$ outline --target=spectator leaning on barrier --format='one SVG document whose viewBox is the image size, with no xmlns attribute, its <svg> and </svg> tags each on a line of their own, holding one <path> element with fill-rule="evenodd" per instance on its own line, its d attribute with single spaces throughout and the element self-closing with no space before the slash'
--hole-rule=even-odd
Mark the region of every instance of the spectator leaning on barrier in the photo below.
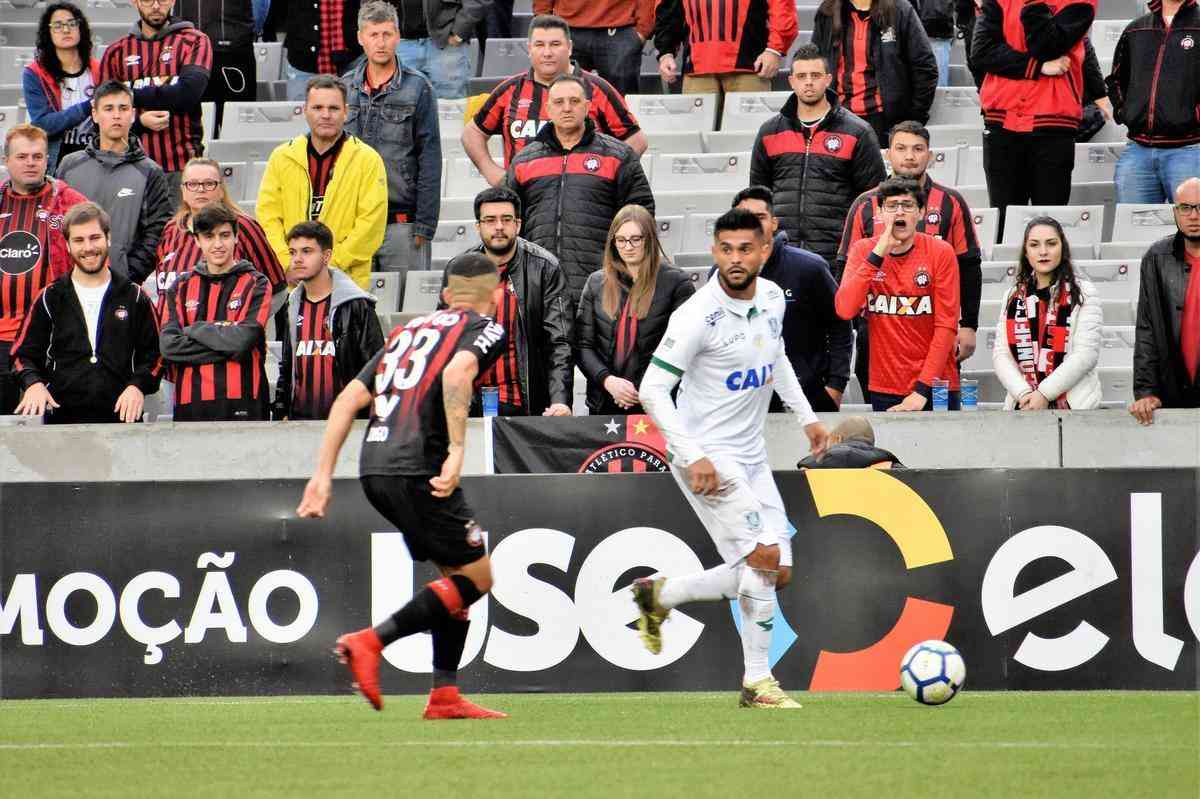
<svg viewBox="0 0 1200 799">
<path fill-rule="evenodd" d="M 394 52 L 400 35 L 396 10 L 386 2 L 378 0 L 364 4 L 360 10 L 358 38 L 367 57 L 343 78 L 348 94 L 347 130 L 377 151 L 383 159 L 387 175 L 388 201 L 386 230 L 383 242 L 373 257 L 374 271 L 399 272 L 402 280 L 409 269 L 428 270 L 431 264 L 431 242 L 438 226 L 442 171 L 442 157 L 437 100 L 429 81 L 423 74 L 403 65 Z"/>
<path fill-rule="evenodd" d="M 204 258 L 166 293 L 164 320 L 159 338 L 162 355 L 172 369 L 175 388 L 174 421 L 248 421 L 269 419 L 267 378 L 265 372 L 265 328 L 270 315 L 270 289 L 266 278 L 247 261 L 237 259 L 237 214 L 217 203 L 200 210 L 192 222 Z"/>
<path fill-rule="evenodd" d="M 500 186 L 504 179 L 504 168 L 495 163 L 488 149 L 488 138 L 500 134 L 504 145 L 504 167 L 509 166 L 516 154 L 533 141 L 548 124 L 551 116 L 547 100 L 549 88 L 558 77 L 570 74 L 582 81 L 588 101 L 588 112 L 599 131 L 625 142 L 640 156 L 647 149 L 647 140 L 621 94 L 601 77 L 573 66 L 571 62 L 572 46 L 570 28 L 560 17 L 543 15 L 532 19 L 528 37 L 530 71 L 507 78 L 494 89 L 473 119 L 465 125 L 461 140 L 466 153 L 491 186 Z"/>
<path fill-rule="evenodd" d="M 975 26 L 972 57 L 975 68 L 984 74 L 980 97 L 985 123 L 983 156 L 990 203 L 1000 211 L 1001 228 L 1009 205 L 1066 205 L 1070 198 L 1076 136 L 1082 115 L 1084 40 L 1095 14 L 1096 0 L 984 0 Z"/>
<path fill-rule="evenodd" d="M 388 0 L 397 12 L 400 40 L 397 53 L 405 67 L 420 72 L 429 79 L 438 98 L 456 99 L 467 96 L 468 79 L 472 76 L 469 43 L 479 24 L 486 16 L 490 0 Z M 363 30 L 360 17 L 359 30 Z"/>
<path fill-rule="evenodd" d="M 813 411 L 838 411 L 849 377 L 853 337 L 850 323 L 840 318 L 835 311 L 834 300 L 838 286 L 823 258 L 811 252 L 789 244 L 786 232 L 780 231 L 770 190 L 760 186 L 751 186 L 734 196 L 733 207 L 748 210 L 761 221 L 768 241 L 769 254 L 759 275 L 778 285 L 784 293 L 785 305 L 782 332 L 786 353 Z M 772 397 L 770 411 L 777 412 L 785 410 L 778 395 Z"/>
<path fill-rule="evenodd" d="M 927 123 L 938 82 L 938 65 L 916 12 L 907 0 L 824 0 L 816 14 L 812 39 L 833 69 L 833 85 L 844 106 L 871 125 L 881 145 L 886 145 L 889 129 L 903 119 Z"/>
<path fill-rule="evenodd" d="M 666 83 L 673 84 L 683 72 L 683 94 L 711 93 L 717 96 L 717 119 L 721 118 L 725 93 L 767 91 L 798 32 L 796 8 L 792 0 L 717 0 L 710 4 L 691 3 L 680 0 L 661 0 L 655 9 L 654 45 L 658 52 L 659 74 Z M 676 58 L 685 42 L 687 55 L 681 70 Z"/>
<path fill-rule="evenodd" d="M 1143 424 L 1152 424 L 1154 411 L 1160 408 L 1200 408 L 1200 178 L 1191 177 L 1175 188 L 1175 217 L 1179 233 L 1154 243 L 1142 258 L 1136 328 L 1133 373 L 1134 399 L 1129 412 Z"/>
<path fill-rule="evenodd" d="M 179 17 L 192 23 L 210 39 L 212 50 L 211 76 L 201 100 L 215 102 L 215 124 L 218 131 L 222 122 L 225 102 L 247 102 L 257 100 L 257 65 L 254 48 L 255 34 L 254 13 L 251 0 L 222 0 L 218 3 L 201 0 L 177 0 Z M 215 138 L 215 131 L 205 131 L 209 138 Z M 266 79 L 273 80 L 278 76 L 272 75 Z"/>
<path fill-rule="evenodd" d="M 91 138 L 91 99 L 99 80 L 99 62 L 92 57 L 92 40 L 87 18 L 78 7 L 71 3 L 56 2 L 47 6 L 38 24 L 36 57 L 22 72 L 22 91 L 30 122 L 45 131 L 49 138 L 48 171 L 53 172 L 62 157 L 83 149 Z"/>
<path fill-rule="evenodd" d="M 521 197 L 528 239 L 555 254 L 567 280 L 567 294 L 572 310 L 577 303 L 587 277 L 601 266 L 607 229 L 617 211 L 627 204 L 637 204 L 654 213 L 654 197 L 636 152 L 623 143 L 598 131 L 589 114 L 586 90 L 583 80 L 570 75 L 556 79 L 548 95 L 552 123 L 510 163 L 506 182 Z"/>
<path fill-rule="evenodd" d="M 1161 203 L 1173 201 L 1172 189 L 1187 178 L 1200 175 L 1200 121 L 1195 110 L 1200 106 L 1200 12 L 1195 0 L 1151 0 L 1148 13 L 1129 23 L 1117 43 L 1107 84 L 1116 121 L 1127 126 L 1129 140 L 1116 165 L 1117 202 L 1125 203 Z"/>
<path fill-rule="evenodd" d="M 1102 340 L 1103 317 L 1101 301 L 1092 283 L 1075 275 L 1069 245 L 1059 221 L 1042 215 L 1031 220 L 1026 227 L 1015 283 L 1004 295 L 992 356 L 996 374 L 1006 391 L 1005 409 L 1042 410 L 1049 408 L 1081 410 L 1099 408 L 1103 392 L 1096 369 Z"/>
<path fill-rule="evenodd" d="M 121 82 L 107 81 L 98 87 L 93 98 L 92 118 L 96 126 L 96 136 L 83 151 L 71 154 L 60 162 L 57 177 L 104 208 L 111 218 L 110 268 L 139 285 L 154 271 L 156 249 L 163 230 L 173 211 L 167 180 L 160 166 L 147 156 L 138 139 L 129 135 L 135 116 L 132 91 Z"/>
<path fill-rule="evenodd" d="M 817 253 L 833 267 L 847 212 L 855 198 L 887 177 L 877 138 L 869 125 L 840 104 L 836 94 L 829 89 L 832 80 L 826 59 L 814 44 L 806 44 L 796 51 L 788 81 L 793 92 L 778 114 L 762 124 L 754 144 L 749 184 L 765 186 L 773 192 L 775 212 L 791 243 Z"/>
<path fill-rule="evenodd" d="M 0 338 L 0 415 L 10 414 L 18 402 L 20 391 L 15 374 L 10 368 L 10 348 L 28 311 L 44 287 L 71 270 L 71 260 L 65 240 L 60 233 L 65 215 L 72 206 L 87 201 L 85 197 L 60 180 L 47 177 L 47 136 L 40 128 L 27 124 L 21 124 L 9 129 L 5 136 L 4 163 L 10 177 L 0 186 Z"/>
<path fill-rule="evenodd" d="M 591 415 L 643 414 L 637 388 L 664 333 L 670 316 L 695 291 L 690 275 L 670 264 L 661 248 L 654 218 L 640 205 L 627 205 L 618 212 L 610 225 L 603 260 L 603 269 L 589 276 L 582 293 L 575 325 L 575 358 L 587 381 L 587 405 Z"/>
<path fill-rule="evenodd" d="M 926 210 L 917 223 L 917 231 L 927 233 L 951 244 L 957 256 L 960 291 L 960 320 L 957 337 L 956 358 L 961 363 L 975 352 L 982 285 L 981 253 L 970 209 L 959 191 L 934 182 L 927 171 L 933 157 L 929 130 L 917 122 L 907 121 L 893 126 L 886 156 L 894 176 L 916 180 L 927 193 Z M 858 196 L 848 213 L 835 271 L 840 277 L 844 272 L 849 249 L 857 240 L 875 236 L 875 221 L 879 211 L 879 190 L 873 190 Z M 856 342 L 855 369 L 862 387 L 867 385 L 869 373 L 869 336 L 864 318 L 855 319 Z"/>
<path fill-rule="evenodd" d="M 333 265 L 348 274 L 361 287 L 367 287 L 373 257 L 384 240 L 387 223 L 388 191 L 385 163 L 376 151 L 360 139 L 344 132 L 347 116 L 347 92 L 344 84 L 334 77 L 322 75 L 310 79 L 304 109 L 310 131 L 276 147 L 269 158 L 258 193 L 256 215 L 282 264 L 290 263 L 285 233 L 302 221 L 321 221 L 333 231 L 335 240 Z"/>
<path fill-rule="evenodd" d="M 130 34 L 113 42 L 105 49 L 100 68 L 100 80 L 120 80 L 133 90 L 134 104 L 138 111 L 139 137 L 147 155 L 162 168 L 169 180 L 171 211 L 179 201 L 179 186 L 183 167 L 189 159 L 202 153 L 201 101 L 207 88 L 213 63 L 212 46 L 208 37 L 190 22 L 170 17 L 175 0 L 132 0 L 140 17 Z"/>
<path fill-rule="evenodd" d="M 474 211 L 482 244 L 469 252 L 482 252 L 499 268 L 500 282 L 495 292 L 495 320 L 509 332 L 504 354 L 476 380 L 476 388 L 497 387 L 500 416 L 570 416 L 573 393 L 573 370 L 571 346 L 571 318 L 568 306 L 566 282 L 554 255 L 536 244 L 519 237 L 522 226 L 522 206 L 519 196 L 505 188 L 490 188 L 475 196 Z M 471 407 L 474 415 L 481 414 L 479 390 Z M 443 290 L 449 277 L 443 274 Z M 444 297 L 438 307 L 447 307 Z"/>
<path fill-rule="evenodd" d="M 300 0 L 296 2 L 273 0 L 263 28 L 263 41 L 274 42 L 280 32 L 286 36 L 286 71 L 288 100 L 303 101 L 307 98 L 306 88 L 310 79 L 317 75 L 342 75 L 361 53 L 356 37 L 356 28 L 359 0 Z"/>
<path fill-rule="evenodd" d="M 157 392 L 162 371 L 156 315 L 151 301 L 138 286 L 108 268 L 109 216 L 96 203 L 84 202 L 73 206 L 63 221 L 63 232 L 74 268 L 43 290 L 28 315 L 13 348 L 13 365 L 25 392 L 15 413 L 34 416 L 46 415 L 49 423 L 141 422 L 145 396 Z"/>
<path fill-rule="evenodd" d="M 877 447 L 873 428 L 868 420 L 861 416 L 852 416 L 842 420 L 829 434 L 829 445 L 819 458 L 813 455 L 807 456 L 797 463 L 797 469 L 865 468 L 889 470 L 904 468 L 904 464 L 891 452 Z"/>
<path fill-rule="evenodd" d="M 270 244 L 262 227 L 254 218 L 244 214 L 232 199 L 223 178 L 221 165 L 213 159 L 193 158 L 183 169 L 182 202 L 174 217 L 164 228 L 156 253 L 155 285 L 160 300 L 180 276 L 194 268 L 202 256 L 193 227 L 194 216 L 202 209 L 211 205 L 221 205 L 237 216 L 237 260 L 245 260 L 266 277 L 272 290 L 274 308 L 281 306 L 285 298 L 286 283 L 283 268 Z"/>
<path fill-rule="evenodd" d="M 655 0 L 533 0 L 534 14 L 556 14 L 570 24 L 574 55 L 581 69 L 595 72 L 610 83 L 622 94 L 638 94 L 642 53 L 645 41 L 652 35 L 654 28 Z"/>
<path fill-rule="evenodd" d="M 954 250 L 948 243 L 916 230 L 917 221 L 925 210 L 927 192 L 914 180 L 893 177 L 880 185 L 880 235 L 859 241 L 850 248 L 846 270 L 836 297 L 837 313 L 847 320 L 865 311 L 873 352 L 867 389 L 873 410 L 909 411 L 932 410 L 931 396 L 934 379 L 949 382 L 949 408 L 956 411 L 959 400 L 959 381 L 954 349 L 959 315 L 959 283 Z"/>
<path fill-rule="evenodd" d="M 334 401 L 340 392 L 384 346 L 384 336 L 375 308 L 376 300 L 342 272 L 331 266 L 333 239 L 331 231 L 321 222 L 302 222 L 287 232 L 291 259 L 289 271 L 298 284 L 288 297 L 287 328 L 279 337 L 282 343 L 279 373 L 272 408 L 273 419 L 326 419 Z"/>
</svg>

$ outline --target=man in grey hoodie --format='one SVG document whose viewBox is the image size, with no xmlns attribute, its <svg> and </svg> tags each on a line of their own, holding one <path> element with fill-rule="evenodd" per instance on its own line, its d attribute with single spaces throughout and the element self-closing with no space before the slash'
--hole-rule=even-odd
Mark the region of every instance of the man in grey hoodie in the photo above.
<svg viewBox="0 0 1200 799">
<path fill-rule="evenodd" d="M 280 335 L 282 350 L 279 375 L 273 405 L 273 419 L 326 419 L 337 395 L 384 346 L 384 337 L 375 309 L 375 298 L 362 289 L 345 273 L 330 266 L 334 244 L 332 231 L 318 220 L 298 223 L 286 234 L 290 258 L 289 277 L 300 282 L 288 297 L 287 312 L 288 326 Z"/>
<path fill-rule="evenodd" d="M 129 136 L 134 118 L 133 94 L 125 85 L 110 80 L 98 87 L 93 97 L 92 117 L 99 133 L 86 149 L 67 156 L 59 166 L 57 177 L 102 207 L 111 216 L 110 268 L 138 285 L 155 269 L 156 249 L 164 227 L 172 213 L 166 179 L 161 168 L 146 156 L 137 139 Z"/>
</svg>

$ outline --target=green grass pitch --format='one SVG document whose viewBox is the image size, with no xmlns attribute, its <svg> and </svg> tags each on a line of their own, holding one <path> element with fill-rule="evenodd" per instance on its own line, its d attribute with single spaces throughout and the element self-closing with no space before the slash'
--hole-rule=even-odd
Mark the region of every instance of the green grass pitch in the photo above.
<svg viewBox="0 0 1200 799">
<path fill-rule="evenodd" d="M 1109 797 L 1200 798 L 1200 692 L 967 693 L 941 708 L 921 707 L 902 694 L 795 694 L 805 708 L 788 712 L 738 709 L 735 692 L 476 696 L 481 703 L 512 713 L 509 720 L 425 722 L 420 719 L 425 697 L 387 696 L 384 713 L 373 712 L 357 696 L 224 699 L 8 701 L 0 703 L 0 797 L 160 797 L 441 796 L 467 799 L 633 797 L 871 797 Z"/>
</svg>

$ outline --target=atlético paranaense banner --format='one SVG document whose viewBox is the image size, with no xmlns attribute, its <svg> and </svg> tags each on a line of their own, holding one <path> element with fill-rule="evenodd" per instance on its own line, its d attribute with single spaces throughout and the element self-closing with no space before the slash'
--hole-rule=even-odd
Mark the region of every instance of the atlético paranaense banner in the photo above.
<svg viewBox="0 0 1200 799">
<path fill-rule="evenodd" d="M 496 417 L 492 419 L 494 470 L 497 474 L 609 473 L 618 472 L 666 472 L 668 468 L 665 441 L 648 414 L 623 416 L 543 417 L 533 419 L 522 417 Z"/>
<path fill-rule="evenodd" d="M 971 689 L 1196 689 L 1200 607 L 1200 538 L 1197 531 L 1197 469 L 1054 470 L 778 472 L 776 476 L 796 533 L 794 580 L 781 594 L 771 655 L 774 673 L 789 690 L 889 690 L 897 688 L 899 659 L 911 644 L 931 637 L 949 640 L 964 652 Z M 217 481 L 189 483 L 0 484 L 0 698 L 334 693 L 347 690 L 348 678 L 328 653 L 337 635 L 379 620 L 409 599 L 434 572 L 410 559 L 401 534 L 372 511 L 355 481 L 338 481 L 329 519 L 295 519 L 302 481 Z M 640 574 L 684 574 L 717 564 L 718 554 L 668 474 L 612 474 L 469 477 L 463 485 L 488 533 L 496 589 L 473 607 L 462 675 L 464 689 L 479 691 L 737 690 L 742 664 L 735 616 L 729 603 L 695 604 L 674 610 L 664 627 L 664 652 L 650 656 L 630 626 L 636 615 L 626 587 Z M 421 634 L 389 646 L 380 679 L 386 693 L 425 692 L 431 666 L 431 639 Z"/>
</svg>

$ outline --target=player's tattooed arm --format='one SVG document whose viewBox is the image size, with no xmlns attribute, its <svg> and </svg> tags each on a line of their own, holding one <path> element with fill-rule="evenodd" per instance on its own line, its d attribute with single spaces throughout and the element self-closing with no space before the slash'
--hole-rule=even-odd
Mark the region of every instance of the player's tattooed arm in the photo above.
<svg viewBox="0 0 1200 799">
<path fill-rule="evenodd" d="M 479 370 L 479 362 L 474 352 L 462 351 L 456 354 L 442 373 L 443 404 L 449 441 L 448 453 L 440 474 L 430 479 L 434 496 L 447 498 L 457 488 L 463 464 L 467 422 L 473 395 L 474 382 Z"/>
</svg>

